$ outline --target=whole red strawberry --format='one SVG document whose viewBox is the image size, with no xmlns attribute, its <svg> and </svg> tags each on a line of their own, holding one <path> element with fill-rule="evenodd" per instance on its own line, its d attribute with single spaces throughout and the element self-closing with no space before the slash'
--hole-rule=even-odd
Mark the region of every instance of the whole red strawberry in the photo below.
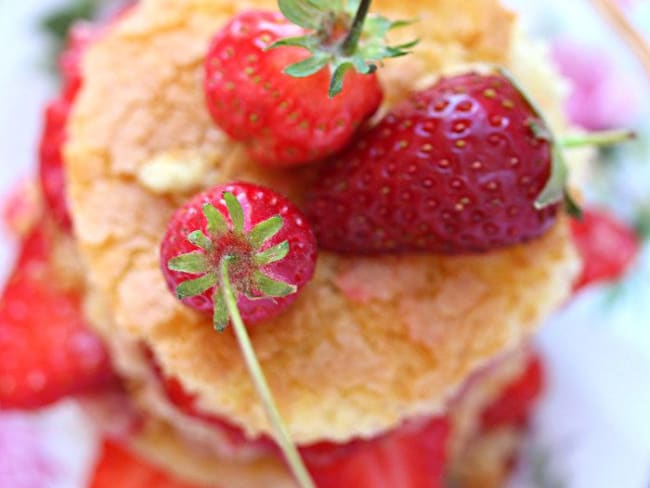
<svg viewBox="0 0 650 488">
<path fill-rule="evenodd" d="M 574 241 L 582 258 L 583 267 L 581 275 L 573 287 L 578 290 L 592 284 L 600 282 L 614 281 L 621 278 L 630 267 L 640 250 L 640 239 L 635 231 L 606 212 L 600 210 L 590 209 L 585 211 L 582 219 L 572 221 L 571 226 Z"/>
<path fill-rule="evenodd" d="M 56 401 L 68 395 L 101 386 L 114 380 L 107 353 L 101 341 L 87 326 L 83 317 L 81 298 L 78 292 L 59 288 L 60 279 L 53 271 L 50 261 L 52 235 L 43 231 L 42 225 L 25 238 L 22 251 L 15 269 L 10 277 L 0 300 L 0 408 L 38 408 Z"/>
<path fill-rule="evenodd" d="M 416 94 L 389 114 L 377 125 L 363 134 L 354 145 L 325 166 L 308 198 L 307 211 L 321 246 L 334 251 L 366 253 L 412 251 L 451 253 L 479 252 L 522 242 L 540 236 L 553 224 L 559 206 L 555 204 L 539 208 L 535 204 L 550 180 L 552 161 L 552 145 L 540 133 L 545 132 L 543 121 L 529 102 L 508 78 L 501 75 L 471 73 L 442 79 L 432 87 Z"/>
<path fill-rule="evenodd" d="M 323 159 L 346 146 L 355 132 L 377 109 L 382 99 L 382 91 L 374 72 L 376 67 L 371 61 L 403 54 L 411 44 L 389 48 L 380 43 L 386 32 L 396 24 L 375 16 L 354 16 L 345 2 L 319 7 L 303 0 L 285 0 L 279 4 L 287 18 L 276 12 L 254 10 L 239 13 L 214 37 L 205 61 L 205 89 L 208 108 L 216 124 L 233 138 L 244 143 L 253 159 L 265 165 L 288 166 Z"/>
<path fill-rule="evenodd" d="M 266 188 L 248 183 L 234 183 L 216 187 L 198 195 L 175 213 L 169 224 L 161 246 L 161 267 L 169 287 L 185 304 L 202 311 L 213 311 L 215 328 L 222 329 L 229 321 L 222 283 L 222 274 L 224 263 L 228 268 L 229 279 L 237 297 L 237 303 L 243 319 L 250 324 L 262 321 L 279 314 L 296 298 L 296 292 L 310 280 L 314 271 L 317 251 L 315 239 L 306 220 L 297 208 L 286 198 Z"/>
</svg>

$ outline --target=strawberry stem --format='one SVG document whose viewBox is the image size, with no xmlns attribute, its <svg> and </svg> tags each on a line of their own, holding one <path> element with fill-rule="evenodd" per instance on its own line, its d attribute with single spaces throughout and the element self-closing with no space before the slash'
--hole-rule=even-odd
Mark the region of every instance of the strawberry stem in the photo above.
<svg viewBox="0 0 650 488">
<path fill-rule="evenodd" d="M 269 420 L 275 432 L 276 441 L 281 449 L 292 472 L 301 488 L 316 488 L 296 448 L 289 435 L 288 430 L 278 410 L 260 364 L 255 353 L 246 328 L 244 324 L 237 306 L 237 301 L 229 277 L 229 266 L 233 256 L 224 256 L 221 262 L 220 270 L 221 286 L 222 292 L 243 357 Z"/>
<path fill-rule="evenodd" d="M 342 45 L 342 50 L 345 55 L 350 56 L 354 55 L 361 35 L 363 31 L 363 26 L 371 4 L 371 0 L 362 0 L 360 3 L 354 18 L 352 26 L 347 36 Z"/>
<path fill-rule="evenodd" d="M 625 130 L 612 130 L 608 131 L 595 132 L 564 137 L 558 141 L 561 146 L 565 148 L 575 148 L 587 146 L 608 146 L 634 139 L 636 138 L 636 134 L 633 132 Z"/>
</svg>

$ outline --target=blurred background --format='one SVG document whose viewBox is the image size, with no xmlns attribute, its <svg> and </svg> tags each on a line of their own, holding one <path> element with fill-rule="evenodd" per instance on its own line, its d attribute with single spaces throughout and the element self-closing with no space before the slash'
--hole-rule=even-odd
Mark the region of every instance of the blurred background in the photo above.
<svg viewBox="0 0 650 488">
<path fill-rule="evenodd" d="M 645 67 L 610 22 L 606 22 L 594 7 L 597 2 L 586 0 L 504 0 L 521 14 L 527 32 L 544 42 L 549 54 L 567 79 L 570 96 L 565 110 L 575 125 L 594 130 L 621 127 L 633 128 L 640 137 L 631 144 L 603 151 L 589 175 L 587 196 L 590 208 L 605 208 L 636 232 L 635 257 L 620 278 L 581 290 L 569 304 L 546 324 L 538 340 L 550 367 L 550 387 L 538 412 L 525 455 L 526 462 L 512 483 L 519 488 L 650 488 L 650 250 L 643 240 L 650 230 L 650 64 Z M 0 159 L 0 195 L 8 195 L 18 182 L 33 175 L 43 106 L 58 86 L 52 67 L 67 27 L 74 17 L 91 17 L 114 4 L 89 0 L 0 0 Z M 3 484 L 3 479 L 20 480 L 19 488 L 82 488 L 98 444 L 92 428 L 71 403 L 64 403 L 37 414 L 0 414 L 0 488 L 18 488 Z M 650 1 L 619 0 L 617 4 L 635 29 L 650 40 Z M 10 238 L 0 239 L 0 277 L 4 280 L 16 252 Z M 32 472 L 48 472 L 48 486 L 30 478 Z M 607 246 L 607 233 L 602 234 L 605 251 L 612 252 Z"/>
</svg>

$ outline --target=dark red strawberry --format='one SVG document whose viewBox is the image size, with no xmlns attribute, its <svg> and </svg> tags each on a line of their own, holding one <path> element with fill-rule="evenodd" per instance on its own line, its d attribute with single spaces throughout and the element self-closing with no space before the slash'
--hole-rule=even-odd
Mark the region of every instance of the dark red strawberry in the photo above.
<svg viewBox="0 0 650 488">
<path fill-rule="evenodd" d="M 113 441 L 104 440 L 100 456 L 88 488 L 198 488 L 198 486 L 180 480 L 136 455 Z"/>
<path fill-rule="evenodd" d="M 315 240 L 309 225 L 298 209 L 286 198 L 266 188 L 248 183 L 235 183 L 216 187 L 196 196 L 176 212 L 169 224 L 161 246 L 161 267 L 170 289 L 186 304 L 198 310 L 213 312 L 215 328 L 222 329 L 230 321 L 224 298 L 221 275 L 224 264 L 228 267 L 229 279 L 236 292 L 238 306 L 245 322 L 252 324 L 276 316 L 295 300 L 297 291 L 311 279 L 314 271 L 317 252 Z"/>
<path fill-rule="evenodd" d="M 330 444 L 320 444 L 300 450 L 318 488 L 443 488 L 447 456 L 447 444 L 450 432 L 450 424 L 446 418 L 437 418 L 427 421 L 412 421 L 401 427 L 378 438 L 367 441 L 359 441 L 339 446 Z"/>
<path fill-rule="evenodd" d="M 582 220 L 572 220 L 571 227 L 574 241 L 582 259 L 583 266 L 582 273 L 573 287 L 578 290 L 595 283 L 616 281 L 622 277 L 633 263 L 640 250 L 640 238 L 633 229 L 606 212 L 601 210 L 591 209 L 584 212 Z"/>
<path fill-rule="evenodd" d="M 544 132 L 544 123 L 531 105 L 509 79 L 499 74 L 486 75 L 472 73 L 443 79 L 427 90 L 417 93 L 390 113 L 381 123 L 364 133 L 352 147 L 326 165 L 309 198 L 307 210 L 321 247 L 335 251 L 364 253 L 414 251 L 453 253 L 478 252 L 521 242 L 540 236 L 554 223 L 558 204 L 536 209 L 536 202 L 547 185 L 551 172 L 551 144 L 540 133 Z"/>
<path fill-rule="evenodd" d="M 545 377 L 544 368 L 541 358 L 536 353 L 531 355 L 521 375 L 505 388 L 496 400 L 483 411 L 481 418 L 482 430 L 488 430 L 499 427 L 510 426 L 521 427 L 525 426 L 535 405 L 545 388 Z"/>
<path fill-rule="evenodd" d="M 365 18 L 367 10 L 355 17 L 347 2 L 331 3 L 320 7 L 295 0 L 285 0 L 279 5 L 291 23 L 279 13 L 266 11 L 246 11 L 239 14 L 215 36 L 205 60 L 205 88 L 208 108 L 216 124 L 232 137 L 245 143 L 252 158 L 263 164 L 274 166 L 288 166 L 323 159 L 346 146 L 355 132 L 377 109 L 382 99 L 382 91 L 374 72 L 376 68 L 372 61 L 404 54 L 411 44 L 388 48 L 381 43 L 387 31 L 398 24 L 376 16 Z"/>
<path fill-rule="evenodd" d="M 42 228 L 36 228 L 24 241 L 24 245 L 17 264 L 4 290 L 0 303 L 0 408 L 37 408 L 54 402 L 65 396 L 104 385 L 114 380 L 107 353 L 100 339 L 88 329 L 83 317 L 79 292 L 59 288 L 61 280 L 53 270 L 50 261 L 52 235 L 46 233 Z"/>
</svg>

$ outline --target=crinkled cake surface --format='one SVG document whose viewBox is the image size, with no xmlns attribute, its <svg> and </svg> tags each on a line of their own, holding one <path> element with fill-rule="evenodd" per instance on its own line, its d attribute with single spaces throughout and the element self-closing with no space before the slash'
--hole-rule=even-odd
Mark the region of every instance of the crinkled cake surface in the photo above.
<svg viewBox="0 0 650 488">
<path fill-rule="evenodd" d="M 110 313 L 101 331 L 112 343 L 118 366 L 127 377 L 129 361 L 120 360 L 121 342 L 148 344 L 166 373 L 181 379 L 187 390 L 198 395 L 201 407 L 245 429 L 251 435 L 270 430 L 247 373 L 232 331 L 220 335 L 211 328 L 210 318 L 185 309 L 167 290 L 158 264 L 158 246 L 173 210 L 194 193 L 219 182 L 245 180 L 263 183 L 300 202 L 314 169 L 275 171 L 260 169 L 211 122 L 202 95 L 202 61 L 210 38 L 238 9 L 275 6 L 271 1 L 179 0 L 144 0 L 89 51 L 84 64 L 85 83 L 73 115 L 66 153 L 70 195 L 77 237 L 88 269 L 90 285 L 100 292 Z M 324 439 L 343 441 L 355 436 L 372 436 L 413 415 L 436 413 L 451 393 L 475 367 L 497 353 L 522 341 L 568 294 L 577 265 L 564 220 L 536 242 L 481 256 L 457 257 L 410 255 L 395 257 L 342 257 L 321 252 L 315 278 L 283 316 L 250 329 L 253 342 L 293 437 L 301 444 Z M 420 19 L 399 32 L 398 38 L 422 40 L 413 55 L 387 62 L 381 73 L 388 105 L 405 97 L 408 91 L 425 83 L 443 68 L 474 61 L 506 63 L 512 36 L 513 16 L 492 0 L 475 0 L 459 3 L 455 0 L 377 0 L 376 9 L 394 18 Z"/>
</svg>

